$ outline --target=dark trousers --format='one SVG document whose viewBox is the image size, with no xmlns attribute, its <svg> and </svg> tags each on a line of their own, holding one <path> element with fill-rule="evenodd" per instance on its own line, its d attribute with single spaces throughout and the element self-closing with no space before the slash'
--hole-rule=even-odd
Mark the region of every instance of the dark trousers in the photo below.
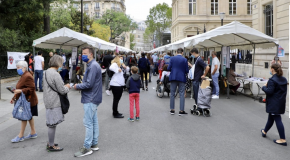
<svg viewBox="0 0 290 160">
<path fill-rule="evenodd" d="M 111 90 L 112 90 L 113 98 L 113 105 L 112 110 L 113 108 L 113 115 L 115 115 L 113 116 L 118 115 L 119 111 L 118 113 L 118 104 L 122 96 L 123 90 L 124 87 L 122 86 L 110 86 Z"/>
<path fill-rule="evenodd" d="M 264 130 L 267 133 L 269 131 L 272 126 L 274 122 L 275 121 L 278 131 L 280 138 L 281 139 L 285 139 L 285 133 L 284 128 L 281 117 L 280 115 L 273 115 L 270 113 L 269 112 L 268 119 L 268 120 Z"/>
<path fill-rule="evenodd" d="M 195 104 L 197 104 L 198 98 L 198 93 L 200 85 L 200 82 L 196 81 L 194 81 L 193 80 L 192 85 L 194 96 L 193 97 L 195 100 Z"/>
<path fill-rule="evenodd" d="M 158 74 L 158 65 L 157 64 L 159 63 L 155 62 L 154 63 L 154 70 L 153 74 L 155 75 Z"/>
<path fill-rule="evenodd" d="M 240 86 L 240 84 L 239 84 L 235 86 L 229 86 L 229 88 L 235 91 L 235 93 Z"/>
<path fill-rule="evenodd" d="M 144 85 L 144 81 L 143 77 L 144 79 L 143 74 L 145 74 L 145 83 L 147 88 L 148 84 L 147 77 L 148 72 L 147 69 L 140 69 L 141 78 L 142 86 L 145 87 Z"/>
</svg>

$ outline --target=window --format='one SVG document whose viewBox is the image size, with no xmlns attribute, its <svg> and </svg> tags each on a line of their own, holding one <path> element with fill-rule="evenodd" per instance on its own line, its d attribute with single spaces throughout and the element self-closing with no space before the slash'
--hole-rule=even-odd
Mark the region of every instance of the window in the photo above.
<svg viewBox="0 0 290 160">
<path fill-rule="evenodd" d="M 95 12 L 95 18 L 100 18 L 100 13 L 99 12 Z"/>
<path fill-rule="evenodd" d="M 73 7 L 77 9 L 78 8 L 78 4 L 73 4 Z"/>
<path fill-rule="evenodd" d="M 265 34 L 271 36 L 273 36 L 273 6 L 272 4 L 270 5 L 266 5 L 264 10 L 265 18 Z"/>
<path fill-rule="evenodd" d="M 218 0 L 211 0 L 211 15 L 218 15 Z"/>
<path fill-rule="evenodd" d="M 86 12 L 86 15 L 89 16 L 89 13 Z"/>
<path fill-rule="evenodd" d="M 236 0 L 229 0 L 229 15 L 236 15 Z"/>
<path fill-rule="evenodd" d="M 95 4 L 95 8 L 98 9 L 100 8 L 99 2 L 96 2 Z"/>
<path fill-rule="evenodd" d="M 84 6 L 84 9 L 87 10 L 88 10 L 88 4 L 87 2 Z"/>
<path fill-rule="evenodd" d="M 189 0 L 189 15 L 196 15 L 196 0 Z"/>
<path fill-rule="evenodd" d="M 247 0 L 247 14 L 250 15 L 252 14 L 252 3 L 251 5 L 252 1 L 253 0 Z"/>
</svg>

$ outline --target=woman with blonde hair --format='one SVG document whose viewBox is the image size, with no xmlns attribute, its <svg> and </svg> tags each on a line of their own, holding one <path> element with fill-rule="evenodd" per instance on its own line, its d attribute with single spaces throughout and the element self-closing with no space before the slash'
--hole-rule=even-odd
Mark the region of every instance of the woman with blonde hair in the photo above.
<svg viewBox="0 0 290 160">
<path fill-rule="evenodd" d="M 124 71 L 129 71 L 129 67 L 127 67 L 123 64 L 123 60 L 121 60 L 118 54 L 119 53 L 115 53 L 115 58 L 111 61 L 111 65 L 108 69 L 115 73 L 113 75 L 110 82 L 110 87 L 112 91 L 113 95 L 113 104 L 112 108 L 113 110 L 113 114 L 114 118 L 124 118 L 124 116 L 120 113 L 118 111 L 118 104 L 122 96 L 123 90 L 123 89 L 125 85 Z"/>
</svg>

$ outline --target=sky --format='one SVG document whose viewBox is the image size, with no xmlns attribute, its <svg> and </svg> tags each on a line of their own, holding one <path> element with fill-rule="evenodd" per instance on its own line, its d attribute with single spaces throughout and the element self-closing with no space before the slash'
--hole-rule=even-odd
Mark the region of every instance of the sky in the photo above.
<svg viewBox="0 0 290 160">
<path fill-rule="evenodd" d="M 151 8 L 157 5 L 157 4 L 165 2 L 166 3 L 171 7 L 172 1 L 173 0 L 125 0 L 126 10 L 126 14 L 129 15 L 130 15 L 130 17 L 136 21 L 145 21 L 147 17 L 147 15 L 149 15 L 150 8 Z"/>
</svg>

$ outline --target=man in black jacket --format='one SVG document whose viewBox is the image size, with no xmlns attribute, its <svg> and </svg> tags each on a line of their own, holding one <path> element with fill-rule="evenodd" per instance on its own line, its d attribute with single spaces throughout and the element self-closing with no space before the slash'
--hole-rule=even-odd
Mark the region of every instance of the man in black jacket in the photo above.
<svg viewBox="0 0 290 160">
<path fill-rule="evenodd" d="M 109 50 L 105 56 L 104 56 L 102 64 L 108 71 L 109 66 L 110 68 L 111 62 L 114 58 L 111 54 L 113 53 L 110 51 Z M 109 89 L 109 78 L 108 74 L 106 74 L 105 83 L 105 87 L 107 95 L 111 95 Z"/>
</svg>

